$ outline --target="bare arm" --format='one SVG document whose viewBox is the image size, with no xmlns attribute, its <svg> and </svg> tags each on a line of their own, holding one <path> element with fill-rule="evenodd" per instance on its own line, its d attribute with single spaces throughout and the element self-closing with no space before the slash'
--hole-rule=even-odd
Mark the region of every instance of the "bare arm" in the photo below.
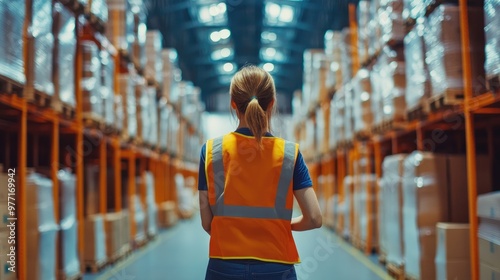
<svg viewBox="0 0 500 280">
<path fill-rule="evenodd" d="M 314 190 L 311 186 L 307 188 L 294 191 L 294 195 L 300 207 L 302 214 L 301 216 L 292 219 L 291 225 L 293 231 L 304 231 L 316 228 L 322 227 L 322 216 L 318 201 Z"/>
<path fill-rule="evenodd" d="M 213 217 L 213 215 L 209 204 L 208 195 L 208 191 L 199 191 L 200 214 L 201 216 L 202 226 L 205 231 L 209 234 L 211 233 L 211 224 Z"/>
</svg>

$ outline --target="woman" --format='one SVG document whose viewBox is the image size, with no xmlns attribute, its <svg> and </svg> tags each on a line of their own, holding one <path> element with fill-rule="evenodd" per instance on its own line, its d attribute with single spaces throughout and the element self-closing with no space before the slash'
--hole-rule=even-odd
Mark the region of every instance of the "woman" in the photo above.
<svg viewBox="0 0 500 280">
<path fill-rule="evenodd" d="M 274 136 L 269 132 L 271 115 L 275 107 L 276 97 L 274 82 L 270 74 L 256 66 L 249 66 L 242 69 L 233 77 L 230 88 L 231 106 L 236 112 L 239 122 L 238 130 L 218 138 L 209 140 L 202 148 L 199 177 L 200 209 L 203 228 L 210 234 L 209 262 L 205 280 L 244 279 L 297 279 L 294 265 L 300 261 L 291 231 L 304 231 L 320 227 L 323 223 L 318 203 L 307 168 L 296 144 Z M 303 215 L 292 219 L 293 197 L 295 197 Z"/>
</svg>

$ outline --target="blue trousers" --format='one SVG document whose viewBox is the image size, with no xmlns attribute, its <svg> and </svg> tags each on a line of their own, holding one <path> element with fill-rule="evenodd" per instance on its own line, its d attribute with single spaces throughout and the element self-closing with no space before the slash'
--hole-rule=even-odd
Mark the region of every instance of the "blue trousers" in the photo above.
<svg viewBox="0 0 500 280">
<path fill-rule="evenodd" d="M 207 269 L 205 280 L 237 280 L 235 279 L 244 280 L 297 280 L 296 272 L 294 266 L 290 264 L 284 264 L 268 262 L 264 262 L 255 260 L 232 260 L 210 259 Z"/>
</svg>

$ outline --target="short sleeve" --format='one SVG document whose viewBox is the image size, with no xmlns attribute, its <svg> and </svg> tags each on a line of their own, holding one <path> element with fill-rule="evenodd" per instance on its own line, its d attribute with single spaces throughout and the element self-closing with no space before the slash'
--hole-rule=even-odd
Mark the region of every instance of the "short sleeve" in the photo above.
<svg viewBox="0 0 500 280">
<path fill-rule="evenodd" d="M 204 144 L 201 149 L 200 161 L 199 165 L 199 169 L 198 188 L 199 191 L 207 191 L 208 189 L 206 177 L 205 168 L 205 162 L 206 148 L 206 144 Z"/>
<path fill-rule="evenodd" d="M 297 157 L 294 170 L 293 181 L 293 190 L 297 190 L 309 187 L 312 187 L 312 181 L 310 177 L 309 171 L 302 156 L 300 151 L 299 150 Z"/>
</svg>

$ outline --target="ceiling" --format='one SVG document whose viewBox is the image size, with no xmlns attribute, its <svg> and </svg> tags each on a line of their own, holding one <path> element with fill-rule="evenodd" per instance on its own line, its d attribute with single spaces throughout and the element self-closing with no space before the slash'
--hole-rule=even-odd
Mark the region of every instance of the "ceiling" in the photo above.
<svg viewBox="0 0 500 280">
<path fill-rule="evenodd" d="M 163 35 L 163 47 L 177 49 L 183 79 L 192 81 L 197 86 L 201 88 L 203 100 L 208 104 L 209 99 L 219 94 L 228 92 L 230 80 L 235 71 L 247 64 L 259 65 L 271 73 L 274 77 L 278 93 L 285 97 L 290 104 L 293 91 L 302 87 L 302 74 L 303 50 L 310 48 L 323 48 L 324 32 L 329 29 L 338 30 L 348 25 L 348 4 L 356 0 L 230 0 L 223 1 L 207 0 L 145 0 L 148 11 L 147 29 L 159 29 Z M 209 111 L 217 110 L 212 106 L 206 106 Z"/>
</svg>

